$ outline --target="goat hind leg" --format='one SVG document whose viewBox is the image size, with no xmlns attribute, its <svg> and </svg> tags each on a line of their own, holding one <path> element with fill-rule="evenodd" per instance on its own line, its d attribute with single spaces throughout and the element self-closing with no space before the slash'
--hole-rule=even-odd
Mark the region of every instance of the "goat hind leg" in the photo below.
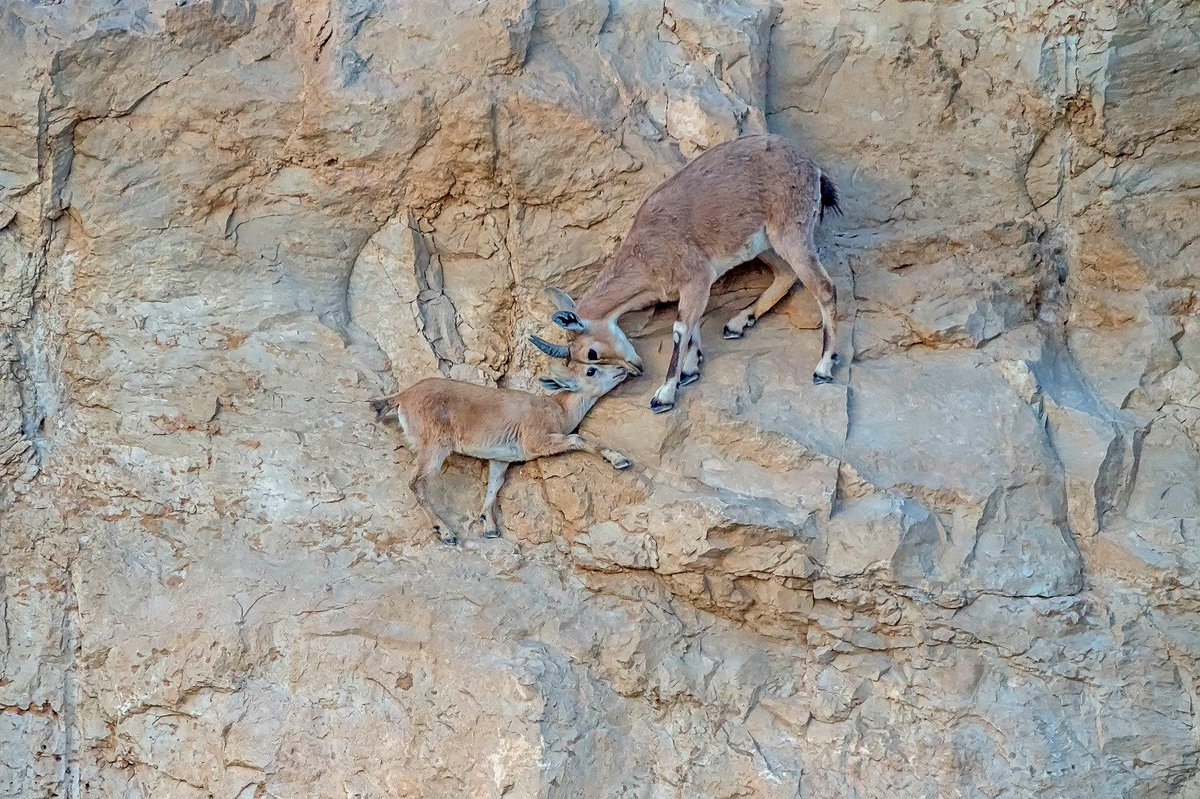
<svg viewBox="0 0 1200 799">
<path fill-rule="evenodd" d="M 479 520 L 482 526 L 482 534 L 484 538 L 500 538 L 500 531 L 495 519 L 495 507 L 499 491 L 503 483 L 504 477 L 509 466 L 509 462 L 490 460 L 488 464 L 488 481 L 483 506 Z"/>
<path fill-rule="evenodd" d="M 750 328 L 788 293 L 797 280 L 797 275 L 789 263 L 771 249 L 759 254 L 758 258 L 768 265 L 773 273 L 773 281 L 754 303 L 730 319 L 724 327 L 723 336 L 727 339 L 738 339 L 744 336 L 746 330 Z"/>
<path fill-rule="evenodd" d="M 818 275 L 814 285 L 813 292 L 818 304 L 822 318 L 821 339 L 822 347 L 821 356 L 813 376 L 814 383 L 828 383 L 833 381 L 832 373 L 833 367 L 841 361 L 835 350 L 837 337 L 836 298 L 836 288 L 813 252 L 809 262 L 810 269 Z"/>
<path fill-rule="evenodd" d="M 813 374 L 813 383 L 818 384 L 833 382 L 832 368 L 841 360 L 834 350 L 837 337 L 836 290 L 834 283 L 820 262 L 811 239 L 797 231 L 785 234 L 776 248 L 792 265 L 800 279 L 813 294 L 821 314 L 821 355 Z"/>
</svg>

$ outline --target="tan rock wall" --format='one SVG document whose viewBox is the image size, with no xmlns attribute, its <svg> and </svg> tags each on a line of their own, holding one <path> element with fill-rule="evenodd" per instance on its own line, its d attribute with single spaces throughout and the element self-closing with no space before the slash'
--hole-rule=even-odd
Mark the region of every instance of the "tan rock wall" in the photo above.
<svg viewBox="0 0 1200 799">
<path fill-rule="evenodd" d="M 0 15 L 0 725 L 0 797 L 1131 797 L 1200 797 L 1195 677 L 1200 656 L 1200 257 L 1200 10 L 1193 2 L 955 2 L 533 0 L 47 3 L 15 1 Z M 550 331 L 545 285 L 580 292 L 625 232 L 642 197 L 693 155 L 736 134 L 769 129 L 800 141 L 837 181 L 846 215 L 826 222 L 819 244 L 839 290 L 845 361 L 833 386 L 807 382 L 818 348 L 816 307 L 800 288 L 741 341 L 720 341 L 720 326 L 767 282 L 752 266 L 722 282 L 705 319 L 706 371 L 670 415 L 645 408 L 669 354 L 670 308 L 628 318 L 651 372 L 602 400 L 583 427 L 636 461 L 627 473 L 578 454 L 514 468 L 500 499 L 505 538 L 448 549 L 435 542 L 405 485 L 411 461 L 395 430 L 374 424 L 365 400 L 429 374 L 528 388 L 545 362 L 526 336 Z M 474 513 L 483 489 L 478 463 L 456 461 L 433 496 L 461 521 Z"/>
</svg>

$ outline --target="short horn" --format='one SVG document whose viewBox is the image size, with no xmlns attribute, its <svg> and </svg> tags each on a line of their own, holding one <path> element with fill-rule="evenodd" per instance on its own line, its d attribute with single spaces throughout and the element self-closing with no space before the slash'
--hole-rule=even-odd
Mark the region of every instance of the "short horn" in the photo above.
<svg viewBox="0 0 1200 799">
<path fill-rule="evenodd" d="M 535 335 L 529 336 L 532 344 L 544 353 L 553 358 L 562 359 L 568 358 L 570 353 L 569 347 L 565 345 L 551 343 Z"/>
</svg>

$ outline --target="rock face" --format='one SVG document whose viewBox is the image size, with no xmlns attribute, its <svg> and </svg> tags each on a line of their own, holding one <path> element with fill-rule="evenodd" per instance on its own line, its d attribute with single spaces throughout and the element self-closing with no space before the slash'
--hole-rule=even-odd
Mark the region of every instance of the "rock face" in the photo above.
<svg viewBox="0 0 1200 799">
<path fill-rule="evenodd" d="M 0 526 L 0 797 L 1200 797 L 1196 702 L 1200 669 L 1200 69 L 1200 10 L 1192 3 L 822 1 L 432 0 L 15 2 L 0 8 Z M 412 460 L 394 429 L 375 425 L 365 401 L 430 374 L 528 388 L 547 361 L 526 342 L 531 332 L 554 338 L 546 285 L 580 293 L 627 229 L 641 197 L 696 153 L 738 134 L 766 129 L 801 141 L 839 186 L 846 214 L 822 226 L 822 257 L 839 286 L 843 365 L 830 387 L 807 382 L 819 349 L 814 303 L 800 288 L 741 341 L 720 341 L 720 325 L 768 282 L 753 264 L 722 281 L 706 319 L 706 372 L 664 417 L 645 408 L 668 359 L 670 307 L 628 318 L 652 376 L 630 381 L 598 405 L 583 428 L 636 461 L 626 473 L 580 454 L 514 468 L 500 500 L 505 538 L 448 550 L 434 540 L 405 485 Z M 434 500 L 462 521 L 476 511 L 483 489 L 479 463 L 457 461 L 436 485 Z"/>
</svg>

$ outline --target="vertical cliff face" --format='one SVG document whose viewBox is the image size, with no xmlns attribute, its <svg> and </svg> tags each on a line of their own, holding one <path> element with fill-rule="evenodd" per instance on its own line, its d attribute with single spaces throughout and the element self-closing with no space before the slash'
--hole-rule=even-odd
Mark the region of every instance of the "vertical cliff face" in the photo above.
<svg viewBox="0 0 1200 799">
<path fill-rule="evenodd" d="M 1200 644 L 1200 297 L 1200 14 L 1192 3 L 1033 2 L 1018 8 L 980 2 L 581 1 L 9 3 L 0 21 L 0 461 L 0 797 L 393 797 L 1200 796 L 1195 700 Z M 705 321 L 706 371 L 667 416 L 645 408 L 668 356 L 671 308 L 627 318 L 650 370 L 600 403 L 583 427 L 636 461 L 623 473 L 580 454 L 515 468 L 500 498 L 504 539 L 449 549 L 435 542 L 405 485 L 411 459 L 394 430 L 374 424 L 365 400 L 432 374 L 526 388 L 545 363 L 526 336 L 551 333 L 546 285 L 580 293 L 627 229 L 641 197 L 694 155 L 737 134 L 766 129 L 800 141 L 838 184 L 846 214 L 823 225 L 821 253 L 839 288 L 844 366 L 829 387 L 808 382 L 819 348 L 815 304 L 799 288 L 741 341 L 720 341 L 721 324 L 768 282 L 753 265 L 720 283 Z M 434 500 L 465 522 L 483 492 L 478 463 L 459 461 L 437 482 Z"/>
</svg>

